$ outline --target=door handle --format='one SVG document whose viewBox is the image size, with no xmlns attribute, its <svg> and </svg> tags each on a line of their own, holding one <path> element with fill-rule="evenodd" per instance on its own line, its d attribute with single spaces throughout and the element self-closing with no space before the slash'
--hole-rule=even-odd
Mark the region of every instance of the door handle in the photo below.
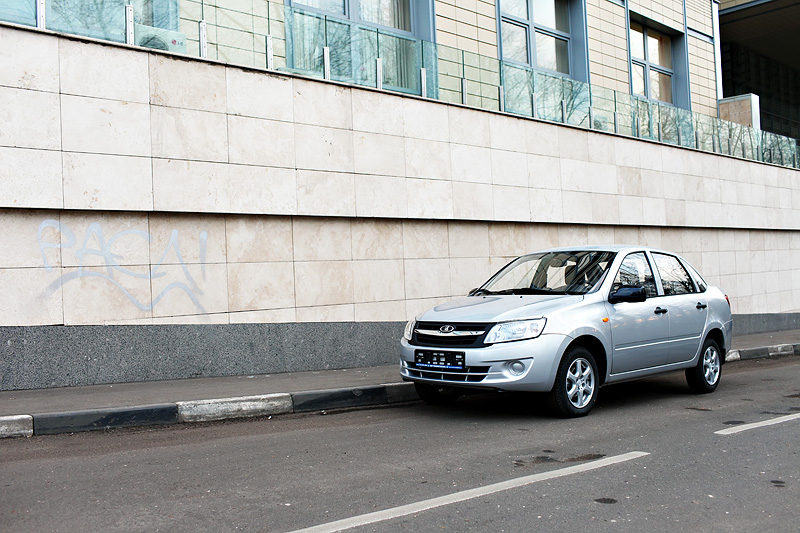
<svg viewBox="0 0 800 533">
<path fill-rule="evenodd" d="M 656 308 L 654 311 L 655 314 L 664 314 L 668 312 L 668 309 L 659 307 L 656 307 Z"/>
<path fill-rule="evenodd" d="M 707 304 L 704 304 L 700 302 L 698 302 L 696 306 L 697 309 L 702 310 L 700 309 L 705 309 L 707 308 Z"/>
</svg>

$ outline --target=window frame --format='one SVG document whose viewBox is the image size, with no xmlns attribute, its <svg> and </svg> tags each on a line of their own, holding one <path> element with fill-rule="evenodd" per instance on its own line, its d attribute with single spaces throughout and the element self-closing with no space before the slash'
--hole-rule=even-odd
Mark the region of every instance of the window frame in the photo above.
<svg viewBox="0 0 800 533">
<path fill-rule="evenodd" d="M 675 61 L 676 57 L 675 50 L 674 36 L 655 29 L 644 21 L 629 20 L 628 27 L 629 80 L 630 84 L 630 94 L 636 97 L 675 106 L 676 95 L 675 76 Z M 652 62 L 649 56 L 648 36 L 650 32 L 669 38 L 670 56 L 670 62 L 673 68 L 667 68 Z M 670 76 L 670 90 L 671 100 L 667 101 L 652 97 L 650 71 Z M 632 27 L 635 23 L 642 28 L 644 58 L 634 58 L 632 51 Z M 634 92 L 633 76 L 634 66 L 642 67 L 644 71 L 644 81 L 645 95 L 641 95 Z"/>
<path fill-rule="evenodd" d="M 501 59 L 511 63 L 529 66 L 535 69 L 553 74 L 558 76 L 573 77 L 574 67 L 572 45 L 575 23 L 570 5 L 572 0 L 567 1 L 567 15 L 570 31 L 566 32 L 536 23 L 534 15 L 532 0 L 526 0 L 528 15 L 527 19 L 515 16 L 502 11 L 502 1 L 497 1 L 498 25 L 498 45 Z M 567 48 L 567 73 L 539 66 L 535 51 L 536 33 L 539 33 L 566 42 Z M 502 26 L 503 22 L 519 26 L 525 29 L 527 41 L 527 63 L 521 63 L 514 59 L 506 58 L 502 43 Z"/>
</svg>

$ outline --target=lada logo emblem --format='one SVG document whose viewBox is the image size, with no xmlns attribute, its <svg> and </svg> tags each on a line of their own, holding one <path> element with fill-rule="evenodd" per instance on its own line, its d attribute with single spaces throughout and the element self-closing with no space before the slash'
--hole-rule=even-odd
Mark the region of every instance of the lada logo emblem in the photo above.
<svg viewBox="0 0 800 533">
<path fill-rule="evenodd" d="M 455 331 L 455 327 L 451 325 L 444 325 L 439 328 L 439 331 L 443 333 L 451 333 Z"/>
</svg>

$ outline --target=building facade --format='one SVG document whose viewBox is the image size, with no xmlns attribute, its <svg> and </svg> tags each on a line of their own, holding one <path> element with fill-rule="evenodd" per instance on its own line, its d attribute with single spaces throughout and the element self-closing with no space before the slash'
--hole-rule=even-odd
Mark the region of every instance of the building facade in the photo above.
<svg viewBox="0 0 800 533">
<path fill-rule="evenodd" d="M 17 389 L 142 380 L 355 367 L 395 362 L 403 322 L 429 307 L 478 285 L 515 255 L 551 246 L 611 242 L 640 243 L 677 251 L 730 296 L 739 332 L 796 326 L 800 299 L 800 192 L 796 142 L 717 118 L 715 6 L 707 1 L 621 3 L 612 0 L 505 2 L 312 2 L 301 6 L 251 0 L 109 3 L 109 12 L 79 13 L 76 2 L 52 2 L 53 16 L 27 0 L 0 9 L 0 75 L 0 248 L 0 341 L 0 389 Z"/>
</svg>

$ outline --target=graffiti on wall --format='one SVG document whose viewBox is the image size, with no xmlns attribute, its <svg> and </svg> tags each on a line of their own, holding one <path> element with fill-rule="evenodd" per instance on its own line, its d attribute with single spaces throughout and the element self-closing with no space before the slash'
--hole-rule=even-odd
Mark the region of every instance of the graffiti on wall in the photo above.
<svg viewBox="0 0 800 533">
<path fill-rule="evenodd" d="M 72 281 L 84 278 L 100 278 L 112 284 L 142 311 L 152 310 L 156 304 L 168 294 L 175 291 L 185 293 L 200 313 L 206 312 L 198 299 L 204 293 L 192 275 L 181 252 L 178 229 L 173 229 L 169 239 L 157 262 L 149 264 L 147 272 L 137 272 L 119 263 L 125 258 L 113 252 L 115 243 L 125 238 L 141 239 L 148 245 L 154 240 L 149 232 L 131 229 L 118 232 L 106 238 L 100 224 L 95 222 L 89 225 L 81 242 L 67 225 L 55 219 L 46 219 L 38 226 L 37 240 L 43 263 L 48 273 L 54 268 L 48 259 L 46 251 L 50 249 L 66 250 L 74 255 L 76 265 L 72 269 L 64 266 L 62 275 L 47 287 L 46 293 L 51 294 L 60 287 Z M 175 264 L 179 265 L 182 273 L 182 279 L 170 282 L 155 296 L 151 290 L 149 301 L 143 301 L 132 294 L 126 287 L 125 279 L 157 279 L 167 275 L 163 268 L 171 253 Z M 208 234 L 205 230 L 199 233 L 199 260 L 201 267 L 201 275 L 204 280 Z M 45 238 L 47 228 L 55 229 L 57 237 L 51 241 Z"/>
</svg>

